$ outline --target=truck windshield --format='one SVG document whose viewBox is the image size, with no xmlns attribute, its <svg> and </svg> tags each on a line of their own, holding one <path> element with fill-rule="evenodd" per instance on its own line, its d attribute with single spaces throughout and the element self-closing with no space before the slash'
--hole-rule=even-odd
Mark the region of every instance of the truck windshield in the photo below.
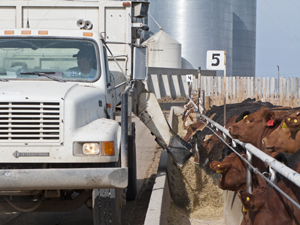
<svg viewBox="0 0 300 225">
<path fill-rule="evenodd" d="M 0 39 L 0 80 L 21 79 L 25 79 L 52 80 L 45 76 L 39 76 L 38 73 L 44 73 L 49 72 L 48 76 L 52 76 L 60 80 L 84 82 L 91 82 L 99 78 L 100 72 L 97 57 L 98 57 L 96 45 L 93 41 L 85 40 L 57 39 L 43 39 L 31 38 L 13 39 Z"/>
</svg>

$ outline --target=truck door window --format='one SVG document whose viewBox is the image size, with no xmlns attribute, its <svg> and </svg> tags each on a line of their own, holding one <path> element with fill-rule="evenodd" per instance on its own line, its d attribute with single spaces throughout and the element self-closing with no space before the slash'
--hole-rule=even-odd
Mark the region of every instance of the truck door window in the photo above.
<svg viewBox="0 0 300 225">
<path fill-rule="evenodd" d="M 91 41 L 87 40 L 37 38 L 31 38 L 13 39 L 0 39 L 0 78 L 5 79 L 27 79 L 50 80 L 48 77 L 38 76 L 36 72 L 53 72 L 50 76 L 68 81 L 88 82 L 92 82 L 100 78 L 100 68 L 97 57 L 99 57 L 99 54 L 97 50 L 97 44 Z"/>
</svg>

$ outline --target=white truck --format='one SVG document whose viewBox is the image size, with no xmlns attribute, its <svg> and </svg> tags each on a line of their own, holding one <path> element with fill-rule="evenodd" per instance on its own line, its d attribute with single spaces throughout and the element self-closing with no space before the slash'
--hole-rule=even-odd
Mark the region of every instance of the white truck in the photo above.
<svg viewBox="0 0 300 225">
<path fill-rule="evenodd" d="M 136 183 L 135 141 L 134 125 L 131 120 L 131 112 L 135 113 L 146 125 L 156 137 L 157 142 L 170 153 L 179 165 L 183 165 L 191 155 L 190 146 L 173 133 L 167 123 L 154 95 L 146 91 L 143 84 L 146 75 L 145 58 L 145 47 L 141 46 L 140 30 L 147 30 L 147 25 L 141 22 L 147 15 L 149 3 L 134 1 L 78 1 L 62 0 L 58 1 L 46 0 L 2 0 L 0 4 L 0 163 L 0 212 L 62 211 L 73 210 L 85 204 L 93 211 L 94 225 L 107 224 L 121 224 L 121 215 L 122 197 L 126 194 L 128 200 L 133 200 L 137 194 Z M 120 123 L 115 119 L 118 112 L 122 118 Z"/>
</svg>

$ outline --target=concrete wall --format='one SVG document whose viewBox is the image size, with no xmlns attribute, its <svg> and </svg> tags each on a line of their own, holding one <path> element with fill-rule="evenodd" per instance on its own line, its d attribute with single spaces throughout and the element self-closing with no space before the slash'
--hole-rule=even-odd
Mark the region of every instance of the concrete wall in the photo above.
<svg viewBox="0 0 300 225">
<path fill-rule="evenodd" d="M 169 96 L 173 98 L 181 97 L 187 97 L 192 90 L 197 90 L 198 80 L 198 70 L 192 69 L 182 69 L 164 68 L 160 68 L 148 67 L 147 79 L 145 83 L 147 89 L 155 94 L 157 99 L 160 99 L 164 97 Z M 212 77 L 216 76 L 216 71 L 205 70 L 201 70 L 201 76 L 212 76 Z M 193 81 L 189 85 L 187 82 L 187 75 L 191 75 Z"/>
</svg>

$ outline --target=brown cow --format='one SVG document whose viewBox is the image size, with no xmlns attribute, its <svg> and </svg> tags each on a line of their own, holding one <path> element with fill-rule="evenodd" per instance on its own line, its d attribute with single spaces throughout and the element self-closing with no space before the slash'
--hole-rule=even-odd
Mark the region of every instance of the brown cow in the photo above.
<svg viewBox="0 0 300 225">
<path fill-rule="evenodd" d="M 284 114 L 285 116 L 289 111 L 277 111 L 279 112 L 272 111 L 268 108 L 264 107 L 264 108 L 248 115 L 244 115 L 244 119 L 233 125 L 228 128 L 230 134 L 232 138 L 237 139 L 245 143 L 249 143 L 260 149 L 263 149 L 262 139 L 276 129 L 280 123 Z"/>
<path fill-rule="evenodd" d="M 298 112 L 297 112 L 290 115 L 286 115 L 281 123 L 274 132 L 263 138 L 262 142 L 266 150 L 270 152 L 284 152 L 292 154 L 296 152 L 300 147 L 300 132 L 298 132 L 300 128 L 300 113 Z"/>
<path fill-rule="evenodd" d="M 223 162 L 213 161 L 210 165 L 211 168 L 217 172 L 223 173 L 221 177 L 218 184 L 219 188 L 226 190 L 238 191 L 241 190 L 246 190 L 246 164 L 236 153 L 232 153 L 224 158 Z M 262 172 L 267 172 L 269 175 L 269 179 L 276 183 L 281 180 L 281 176 L 277 173 L 273 171 L 269 168 L 266 168 L 262 161 L 256 158 L 257 160 L 253 162 L 253 166 L 257 168 Z M 277 154 L 274 158 L 288 166 L 293 168 L 296 164 L 293 160 L 300 158 L 300 150 L 297 154 L 291 155 L 283 153 Z M 264 190 L 267 186 L 266 181 L 259 176 L 254 173 L 252 173 L 253 190 Z M 244 152 L 240 153 L 245 159 L 246 157 L 245 150 Z"/>
<path fill-rule="evenodd" d="M 246 189 L 246 164 L 236 153 L 232 153 L 230 154 L 224 158 L 223 162 L 213 161 L 210 165 L 211 168 L 217 172 L 223 173 L 218 183 L 219 188 L 226 190 L 237 191 Z M 253 173 L 252 175 L 253 189 L 264 189 L 267 185 L 265 180 L 264 180 L 259 176 Z M 241 155 L 246 159 L 246 155 L 244 151 Z"/>
<path fill-rule="evenodd" d="M 239 191 L 239 196 L 245 209 L 250 211 L 244 213 L 244 220 L 242 224 L 246 225 L 250 225 L 285 224 L 294 224 L 292 225 L 300 224 L 300 210 L 277 191 L 273 188 L 269 187 L 264 191 L 259 193 L 252 192 L 254 193 L 250 194 L 244 191 Z M 300 188 L 290 181 L 284 178 L 278 183 L 278 187 L 293 199 L 295 202 L 300 203 Z M 298 163 L 295 169 L 296 172 L 300 173 L 300 163 Z"/>
</svg>

